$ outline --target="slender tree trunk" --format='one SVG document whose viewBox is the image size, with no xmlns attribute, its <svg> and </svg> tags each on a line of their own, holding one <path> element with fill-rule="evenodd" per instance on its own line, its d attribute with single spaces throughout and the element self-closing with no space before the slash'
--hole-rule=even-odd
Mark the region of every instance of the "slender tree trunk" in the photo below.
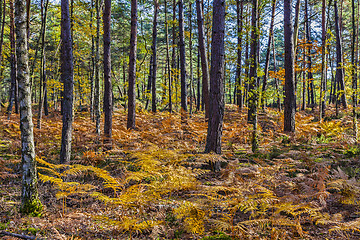
<svg viewBox="0 0 360 240">
<path fill-rule="evenodd" d="M 41 57 L 42 55 L 41 62 L 41 67 L 40 80 L 41 78 L 40 85 L 40 96 L 38 108 L 39 112 L 38 113 L 38 117 L 37 128 L 41 130 L 41 123 L 44 105 L 46 98 L 47 89 L 46 74 L 46 60 L 45 49 L 46 29 L 46 24 L 47 12 L 49 1 L 50 0 L 46 0 L 46 2 L 43 1 L 45 0 L 41 0 L 41 16 L 42 20 L 41 47 Z"/>
<path fill-rule="evenodd" d="M 278 78 L 275 77 L 274 82 L 275 80 L 275 84 L 277 99 L 277 106 L 279 110 L 280 113 L 281 109 L 281 103 L 279 82 Z M 273 54 L 273 58 L 274 72 L 278 71 L 277 70 L 276 51 L 275 53 L 275 41 L 273 37 L 272 40 L 272 44 Z"/>
<path fill-rule="evenodd" d="M 180 59 L 181 80 L 181 108 L 184 114 L 188 111 L 187 106 L 187 91 L 186 72 L 186 59 L 185 52 L 184 31 L 184 16 L 183 9 L 184 5 L 183 4 L 183 0 L 179 0 L 179 39 Z"/>
<path fill-rule="evenodd" d="M 192 51 L 193 53 L 192 46 L 193 48 L 192 41 L 192 3 L 193 2 L 189 1 L 189 40 L 190 64 L 190 97 L 190 115 L 192 114 L 193 108 L 193 99 L 194 95 L 193 86 L 194 85 L 193 80 L 193 60 Z"/>
<path fill-rule="evenodd" d="M 351 60 L 352 66 L 351 70 L 352 78 L 352 103 L 353 121 L 353 125 L 354 135 L 357 142 L 358 136 L 357 120 L 356 105 L 357 105 L 356 100 L 356 94 L 357 88 L 356 90 L 357 84 L 357 72 L 356 68 L 357 68 L 355 60 L 355 50 L 356 36 L 357 30 L 356 32 L 355 13 L 355 0 L 351 0 L 352 6 L 352 33 L 351 54 Z"/>
<path fill-rule="evenodd" d="M 18 66 L 17 69 L 18 70 L 17 77 L 19 81 L 20 113 L 20 122 L 22 154 L 22 182 L 21 205 L 20 211 L 25 214 L 29 214 L 37 216 L 40 216 L 42 211 L 42 205 L 38 197 L 37 176 L 33 130 L 31 103 L 31 95 L 29 74 L 27 40 L 26 23 L 26 10 L 25 1 L 20 0 L 16 0 L 15 5 L 16 26 Z"/>
<path fill-rule="evenodd" d="M 293 44 L 293 36 L 291 18 L 291 11 L 292 9 L 291 0 L 284 0 L 284 36 L 285 58 L 285 88 L 284 111 L 284 132 L 295 132 L 295 101 L 296 101 L 295 97 L 294 68 L 294 64 L 293 51 L 294 51 Z"/>
<path fill-rule="evenodd" d="M 2 6 L 2 13 L 1 11 L 2 15 L 1 25 L 0 36 L 0 65 L 2 65 L 2 53 L 3 47 L 4 33 L 5 25 L 6 9 L 6 0 L 4 0 L 3 3 L 0 1 L 0 6 Z"/>
<path fill-rule="evenodd" d="M 152 61 L 153 59 L 152 66 L 152 72 L 151 76 L 152 88 L 152 112 L 156 113 L 156 88 L 157 68 L 157 20 L 159 7 L 158 0 L 154 0 L 154 10 L 153 29 L 153 33 L 152 52 Z"/>
<path fill-rule="evenodd" d="M 238 2 L 237 0 L 237 58 L 236 79 L 236 98 L 237 104 L 240 111 L 243 107 L 243 106 L 242 79 L 241 72 L 242 74 L 242 47 L 243 17 L 243 6 L 244 2 L 243 0 L 239 0 Z"/>
<path fill-rule="evenodd" d="M 112 96 L 113 94 L 111 78 L 111 0 L 105 0 L 103 16 L 103 36 L 104 54 L 103 52 L 104 57 L 103 61 L 104 69 L 104 100 L 103 104 L 104 112 L 104 134 L 106 139 L 105 143 L 111 143 L 112 133 L 112 122 L 113 100 Z"/>
<path fill-rule="evenodd" d="M 311 108 L 314 109 L 315 105 L 314 86 L 314 80 L 312 70 L 312 62 L 311 53 L 311 49 L 309 46 L 308 51 L 307 61 L 308 75 L 309 93 L 310 93 L 309 96 Z M 308 0 L 305 0 L 305 24 L 306 32 L 307 44 L 311 45 L 312 44 L 311 37 L 311 32 L 309 19 L 308 14 Z"/>
<path fill-rule="evenodd" d="M 128 82 L 129 86 L 128 93 L 128 109 L 127 128 L 130 129 L 135 129 L 135 90 L 136 72 L 136 68 L 137 34 L 137 0 L 131 0 L 131 30 L 130 43 L 129 66 L 129 78 Z"/>
<path fill-rule="evenodd" d="M 165 21 L 165 28 L 166 34 L 165 32 L 166 44 L 166 63 L 168 78 L 168 94 L 169 108 L 169 112 L 171 112 L 170 104 L 171 106 L 172 104 L 172 78 L 170 62 L 169 45 L 169 36 L 168 38 L 169 32 L 168 27 L 167 8 L 167 1 L 165 0 L 164 3 Z"/>
<path fill-rule="evenodd" d="M 200 71 L 200 52 L 199 47 L 199 45 L 197 49 L 198 49 L 197 53 L 198 51 L 197 58 L 197 97 L 198 101 L 197 102 L 197 106 L 196 110 L 198 111 L 200 110 L 201 100 L 201 88 Z"/>
<path fill-rule="evenodd" d="M 204 36 L 203 15 L 202 5 L 200 0 L 196 0 L 197 18 L 198 32 L 199 40 L 198 38 L 199 43 L 199 47 L 201 60 L 202 78 L 202 91 L 203 103 L 205 110 L 205 118 L 207 119 L 209 116 L 209 86 L 208 84 L 209 80 L 208 61 L 206 55 L 205 41 Z"/>
<path fill-rule="evenodd" d="M 69 4 L 68 0 L 61 0 L 61 37 L 62 41 L 61 54 L 61 78 L 64 85 L 63 113 L 63 117 L 62 138 L 61 142 L 60 163 L 69 163 L 71 155 L 71 143 L 72 133 L 73 111 L 73 59 L 72 42 L 70 26 Z"/>
<path fill-rule="evenodd" d="M 95 68 L 95 42 L 93 33 L 91 33 L 91 58 L 90 62 L 91 66 L 90 79 L 90 86 L 91 90 L 90 95 L 90 117 L 93 122 L 95 120 L 94 115 L 94 94 L 95 90 L 94 86 Z M 90 29 L 94 28 L 93 27 L 93 14 L 94 4 L 94 0 L 91 0 L 90 7 Z"/>
<path fill-rule="evenodd" d="M 221 155 L 221 140 L 223 127 L 224 107 L 225 109 L 224 100 L 224 75 L 225 53 L 225 45 L 224 41 L 225 33 L 225 0 L 213 0 L 213 12 L 212 35 L 211 58 L 210 101 L 208 128 L 205 151 L 207 153 L 214 152 Z M 220 162 L 210 163 L 212 170 L 216 171 L 220 169 Z"/>
<path fill-rule="evenodd" d="M 258 79 L 257 75 L 258 59 L 259 36 L 258 29 L 258 0 L 253 0 L 252 18 L 251 23 L 251 37 L 250 56 L 249 61 L 250 61 L 249 84 L 249 97 L 248 102 L 249 106 L 248 115 L 248 122 L 253 124 L 252 145 L 252 151 L 255 152 L 258 150 L 257 127 L 257 117 L 258 91 Z"/>
<path fill-rule="evenodd" d="M 275 16 L 276 4 L 276 0 L 272 0 L 272 11 L 270 27 L 269 32 L 268 42 L 267 46 L 266 55 L 265 65 L 263 81 L 262 90 L 261 101 L 261 105 L 264 110 L 265 107 L 265 93 L 267 84 L 269 65 L 270 60 L 271 44 L 273 36 L 273 32 Z"/>
<path fill-rule="evenodd" d="M 325 106 L 326 76 L 327 69 L 326 56 L 326 35 L 327 31 L 326 20 L 326 0 L 323 0 L 322 3 L 322 56 L 321 75 L 320 94 L 319 113 L 320 122 L 322 119 L 325 115 Z"/>
<path fill-rule="evenodd" d="M 176 0 L 173 0 L 173 5 L 172 26 L 172 64 L 171 62 L 172 68 L 172 72 L 171 77 L 172 75 L 171 82 L 171 86 L 174 82 L 175 84 L 175 90 L 177 90 L 177 83 L 176 79 L 178 76 L 176 72 L 176 65 L 177 67 L 176 60 L 176 44 L 176 30 L 175 26 L 176 18 Z M 172 112 L 173 106 L 172 102 L 172 98 L 170 98 L 169 101 L 169 111 Z M 175 97 L 175 101 L 176 103 L 177 95 L 177 91 Z"/>
<path fill-rule="evenodd" d="M 7 111 L 7 112 L 10 118 L 11 112 L 12 114 L 13 103 L 15 103 L 15 113 L 19 113 L 18 102 L 18 87 L 17 76 L 16 78 L 17 71 L 16 66 L 17 68 L 16 59 L 16 55 L 15 36 L 15 32 L 14 11 L 14 4 L 13 0 L 9 0 L 10 10 L 10 43 L 11 53 L 10 57 L 11 73 L 10 72 L 11 80 L 11 84 L 9 101 L 9 105 Z"/>
<path fill-rule="evenodd" d="M 94 107 L 96 128 L 95 131 L 98 136 L 100 136 L 100 119 L 101 115 L 100 104 L 100 71 L 99 67 L 100 63 L 100 15 L 100 0 L 96 0 L 96 17 L 97 21 L 96 22 L 96 28 L 95 49 L 95 84 L 94 103 Z"/>
<path fill-rule="evenodd" d="M 347 107 L 346 97 L 345 94 L 345 86 L 344 77 L 343 62 L 342 60 L 343 56 L 342 43 L 339 19 L 338 14 L 338 9 L 337 4 L 338 0 L 334 0 L 335 23 L 336 37 L 336 45 L 337 65 L 336 76 L 336 80 L 339 84 L 341 92 L 340 94 L 342 106 L 346 109 Z"/>
</svg>

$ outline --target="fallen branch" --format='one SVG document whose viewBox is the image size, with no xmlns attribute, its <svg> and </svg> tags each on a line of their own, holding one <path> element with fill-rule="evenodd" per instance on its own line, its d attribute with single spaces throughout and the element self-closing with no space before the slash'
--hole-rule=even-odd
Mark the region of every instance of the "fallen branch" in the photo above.
<svg viewBox="0 0 360 240">
<path fill-rule="evenodd" d="M 18 238 L 22 239 L 31 240 L 40 240 L 42 239 L 32 236 L 25 235 L 12 233 L 4 231 L 0 231 L 0 236 L 4 235 Z"/>
</svg>

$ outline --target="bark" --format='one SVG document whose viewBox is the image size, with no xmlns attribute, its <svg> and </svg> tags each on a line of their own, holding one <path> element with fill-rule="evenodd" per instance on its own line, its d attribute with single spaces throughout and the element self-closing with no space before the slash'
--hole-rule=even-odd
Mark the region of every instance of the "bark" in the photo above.
<svg viewBox="0 0 360 240">
<path fill-rule="evenodd" d="M 208 128 L 205 151 L 206 153 L 213 152 L 221 155 L 221 140 L 223 127 L 224 107 L 224 75 L 225 53 L 224 45 L 225 27 L 225 0 L 213 0 L 213 12 L 212 35 L 211 55 L 210 86 L 210 103 Z M 219 163 L 212 163 L 212 170 L 219 170 Z"/>
<path fill-rule="evenodd" d="M 0 66 L 2 63 L 2 52 L 3 46 L 4 34 L 5 24 L 6 8 L 6 0 L 4 0 L 3 3 L 0 1 L 0 5 L 2 6 L 2 17 L 0 35 Z"/>
<path fill-rule="evenodd" d="M 91 64 L 90 70 L 91 68 L 90 77 L 90 86 L 91 90 L 90 95 L 90 114 L 91 120 L 95 121 L 94 120 L 94 94 L 95 90 L 94 87 L 95 67 L 95 43 L 93 34 L 91 34 L 91 55 L 90 66 Z M 91 0 L 90 5 L 90 29 L 94 28 L 93 27 L 93 14 L 94 2 L 95 1 Z"/>
<path fill-rule="evenodd" d="M 326 79 L 327 66 L 326 59 L 326 33 L 327 29 L 326 22 L 326 0 L 323 0 L 322 3 L 322 57 L 321 74 L 320 95 L 319 111 L 319 115 L 320 121 L 321 121 L 325 114 L 325 107 Z"/>
<path fill-rule="evenodd" d="M 152 95 L 152 112 L 156 113 L 156 88 L 157 68 L 157 25 L 158 21 L 157 20 L 159 7 L 158 0 L 154 0 L 154 12 L 153 27 L 153 31 L 152 54 L 152 71 L 151 75 Z"/>
<path fill-rule="evenodd" d="M 11 78 L 11 84 L 9 100 L 9 105 L 7 111 L 9 118 L 12 112 L 13 104 L 15 104 L 15 113 L 19 113 L 18 100 L 18 87 L 17 76 L 16 78 L 17 71 L 16 66 L 17 68 L 16 59 L 15 32 L 14 11 L 14 2 L 15 1 L 11 0 L 9 1 L 10 9 L 10 13 L 9 11 L 10 19 L 10 47 L 11 51 L 10 60 L 11 70 L 10 74 Z"/>
<path fill-rule="evenodd" d="M 284 111 L 284 132 L 295 132 L 295 105 L 296 107 L 295 100 L 296 102 L 295 95 L 294 70 L 294 62 L 293 51 L 294 51 L 293 44 L 293 36 L 291 18 L 291 12 L 292 8 L 291 4 L 291 0 L 284 0 L 284 36 L 285 58 L 285 88 Z"/>
<path fill-rule="evenodd" d="M 169 109 L 169 113 L 172 110 L 170 106 L 172 105 L 172 78 L 170 62 L 169 47 L 169 39 L 168 35 L 169 35 L 167 15 L 167 1 L 165 0 L 164 3 L 165 21 L 165 27 L 166 35 L 165 34 L 166 41 L 166 64 L 168 79 L 168 93 Z"/>
<path fill-rule="evenodd" d="M 60 163 L 64 164 L 65 163 L 70 163 L 71 151 L 72 125 L 73 119 L 73 89 L 74 85 L 73 80 L 73 57 L 72 42 L 70 24 L 69 8 L 69 4 L 68 0 L 61 0 L 61 37 L 62 41 L 61 52 L 61 79 L 64 86 L 63 97 L 63 116 L 62 120 L 63 124 L 62 131 L 61 147 L 60 158 Z"/>
<path fill-rule="evenodd" d="M 272 12 L 270 25 L 269 32 L 268 42 L 267 46 L 266 55 L 265 65 L 263 81 L 262 90 L 261 101 L 261 105 L 264 110 L 265 107 L 265 93 L 267 84 L 269 65 L 270 60 L 271 44 L 273 36 L 273 32 L 275 16 L 276 4 L 276 0 L 272 0 Z"/>
<path fill-rule="evenodd" d="M 351 70 L 352 80 L 352 105 L 353 121 L 353 125 L 354 135 L 357 142 L 358 129 L 357 128 L 357 118 L 356 107 L 357 103 L 356 102 L 357 74 L 355 62 L 355 50 L 356 36 L 357 30 L 356 32 L 355 13 L 355 0 L 351 0 L 352 6 L 352 33 L 351 54 L 351 60 L 352 66 Z"/>
<path fill-rule="evenodd" d="M 100 63 L 100 24 L 100 0 L 96 0 L 96 7 L 95 5 L 96 11 L 96 19 L 97 19 L 96 24 L 96 28 L 95 49 L 95 80 L 94 107 L 95 119 L 96 127 L 95 131 L 97 135 L 100 135 L 100 119 L 101 115 L 100 104 L 100 71 L 99 67 Z"/>
<path fill-rule="evenodd" d="M 175 71 L 177 67 L 176 60 L 176 31 L 175 27 L 176 17 L 176 0 L 173 0 L 173 12 L 172 19 L 173 23 L 172 30 L 172 75 L 171 73 L 172 77 L 171 82 L 174 83 L 175 83 L 175 90 L 178 90 L 177 89 L 177 82 L 176 80 L 177 74 L 175 74 Z M 171 113 L 173 108 L 172 105 L 172 100 L 170 97 L 169 102 L 169 110 Z M 177 91 L 176 92 L 175 99 L 176 101 L 177 95 Z M 169 96 L 171 97 L 171 95 Z"/>
<path fill-rule="evenodd" d="M 16 26 L 18 66 L 17 69 L 17 77 L 19 81 L 20 113 L 20 122 L 22 153 L 22 181 L 21 204 L 21 212 L 27 214 L 38 216 L 41 216 L 42 206 L 38 198 L 37 177 L 34 140 L 33 133 L 33 129 L 31 105 L 30 80 L 29 77 L 28 54 L 27 43 L 26 18 L 26 10 L 25 1 L 20 0 L 16 0 L 15 5 Z"/>
<path fill-rule="evenodd" d="M 309 93 L 308 96 L 310 101 L 309 102 L 312 109 L 315 107 L 314 85 L 314 80 L 312 70 L 312 62 L 311 53 L 311 49 L 309 46 L 307 54 L 307 61 L 308 75 L 307 75 L 309 87 L 308 89 Z M 308 0 L 305 0 L 305 26 L 306 32 L 307 44 L 311 45 L 312 43 L 311 38 L 311 34 L 310 23 L 308 15 Z"/>
<path fill-rule="evenodd" d="M 113 97 L 112 99 L 113 92 L 111 78 L 111 19 L 111 0 L 105 0 L 103 16 L 103 45 L 104 50 L 103 55 L 104 55 L 103 59 L 104 73 L 104 98 L 103 102 L 104 114 L 104 132 L 106 143 L 109 143 L 112 136 L 112 121 L 113 101 Z"/>
<path fill-rule="evenodd" d="M 336 80 L 340 87 L 340 98 L 342 105 L 346 110 L 347 106 L 347 105 L 345 93 L 345 87 L 344 76 L 343 63 L 342 58 L 343 60 L 343 54 L 342 43 L 339 19 L 338 14 L 338 9 L 337 4 L 338 0 L 335 0 L 334 3 L 335 21 L 336 41 L 336 53 L 337 59 L 336 76 Z"/>
<path fill-rule="evenodd" d="M 46 28 L 47 9 L 48 9 L 49 0 L 46 0 L 45 4 L 44 1 L 45 0 L 41 0 L 41 17 L 42 21 L 41 46 L 41 57 L 42 55 L 41 61 L 41 65 L 40 80 L 41 78 L 40 85 L 40 92 L 39 105 L 38 110 L 39 108 L 38 117 L 37 128 L 41 130 L 41 123 L 43 111 L 45 100 L 47 100 L 46 95 L 47 95 L 46 70 L 46 63 L 45 48 Z"/>
<path fill-rule="evenodd" d="M 193 62 L 192 53 L 193 51 L 192 46 L 193 48 L 192 41 L 192 3 L 193 2 L 189 1 L 189 40 L 190 64 L 190 91 L 189 95 L 190 99 L 190 115 L 192 114 L 193 108 L 193 101 L 194 93 L 193 88 L 194 84 L 193 81 Z"/>
<path fill-rule="evenodd" d="M 208 61 L 206 55 L 205 40 L 204 36 L 203 13 L 202 5 L 200 0 L 197 0 L 196 3 L 197 18 L 198 32 L 198 38 L 201 61 L 202 77 L 202 91 L 203 103 L 205 111 L 205 118 L 207 119 L 209 116 L 209 82 Z"/>
<path fill-rule="evenodd" d="M 135 90 L 136 72 L 136 68 L 137 34 L 137 0 L 131 0 L 131 30 L 130 43 L 129 66 L 129 77 L 128 84 L 129 82 L 128 97 L 128 109 L 127 128 L 130 129 L 135 129 Z"/>
<path fill-rule="evenodd" d="M 180 61 L 181 81 L 181 108 L 184 113 L 187 112 L 187 92 L 186 73 L 186 60 L 185 51 L 184 30 L 184 16 L 183 9 L 184 5 L 183 4 L 183 0 L 179 0 L 179 41 L 180 57 Z"/>
<path fill-rule="evenodd" d="M 241 1 L 237 1 L 237 27 L 238 25 L 237 32 L 237 58 L 236 79 L 236 98 L 237 104 L 240 110 L 243 108 L 242 80 L 241 76 L 242 70 L 242 41 L 243 21 L 243 0 L 239 0 Z"/>
<path fill-rule="evenodd" d="M 259 36 L 258 19 L 259 13 L 258 4 L 258 0 L 253 0 L 253 4 L 251 26 L 251 37 L 250 56 L 249 61 L 250 61 L 249 84 L 249 94 L 248 103 L 249 107 L 248 112 L 248 122 L 253 124 L 253 129 L 251 143 L 252 141 L 252 151 L 255 152 L 258 150 L 257 122 L 257 111 L 258 99 L 259 95 L 258 90 L 259 89 L 257 72 L 259 51 Z"/>
</svg>

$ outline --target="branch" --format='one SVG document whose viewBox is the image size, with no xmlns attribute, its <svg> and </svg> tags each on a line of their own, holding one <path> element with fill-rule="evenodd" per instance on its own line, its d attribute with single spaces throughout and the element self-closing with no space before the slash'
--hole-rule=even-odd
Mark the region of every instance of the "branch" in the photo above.
<svg viewBox="0 0 360 240">
<path fill-rule="evenodd" d="M 0 231 L 0 236 L 3 235 L 14 237 L 22 239 L 31 240 L 40 240 L 42 239 L 32 236 L 25 235 L 12 233 L 4 231 Z"/>
</svg>

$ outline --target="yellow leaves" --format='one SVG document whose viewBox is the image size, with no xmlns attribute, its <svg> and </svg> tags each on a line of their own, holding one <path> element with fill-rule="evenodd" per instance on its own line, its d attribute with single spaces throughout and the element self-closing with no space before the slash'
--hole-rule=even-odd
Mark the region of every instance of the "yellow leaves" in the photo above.
<svg viewBox="0 0 360 240">
<path fill-rule="evenodd" d="M 184 201 L 184 203 L 174 210 L 174 213 L 177 219 L 183 219 L 186 227 L 187 228 L 189 232 L 196 234 L 203 234 L 205 229 L 204 230 L 205 211 L 201 209 L 193 203 L 188 201 Z"/>
</svg>

